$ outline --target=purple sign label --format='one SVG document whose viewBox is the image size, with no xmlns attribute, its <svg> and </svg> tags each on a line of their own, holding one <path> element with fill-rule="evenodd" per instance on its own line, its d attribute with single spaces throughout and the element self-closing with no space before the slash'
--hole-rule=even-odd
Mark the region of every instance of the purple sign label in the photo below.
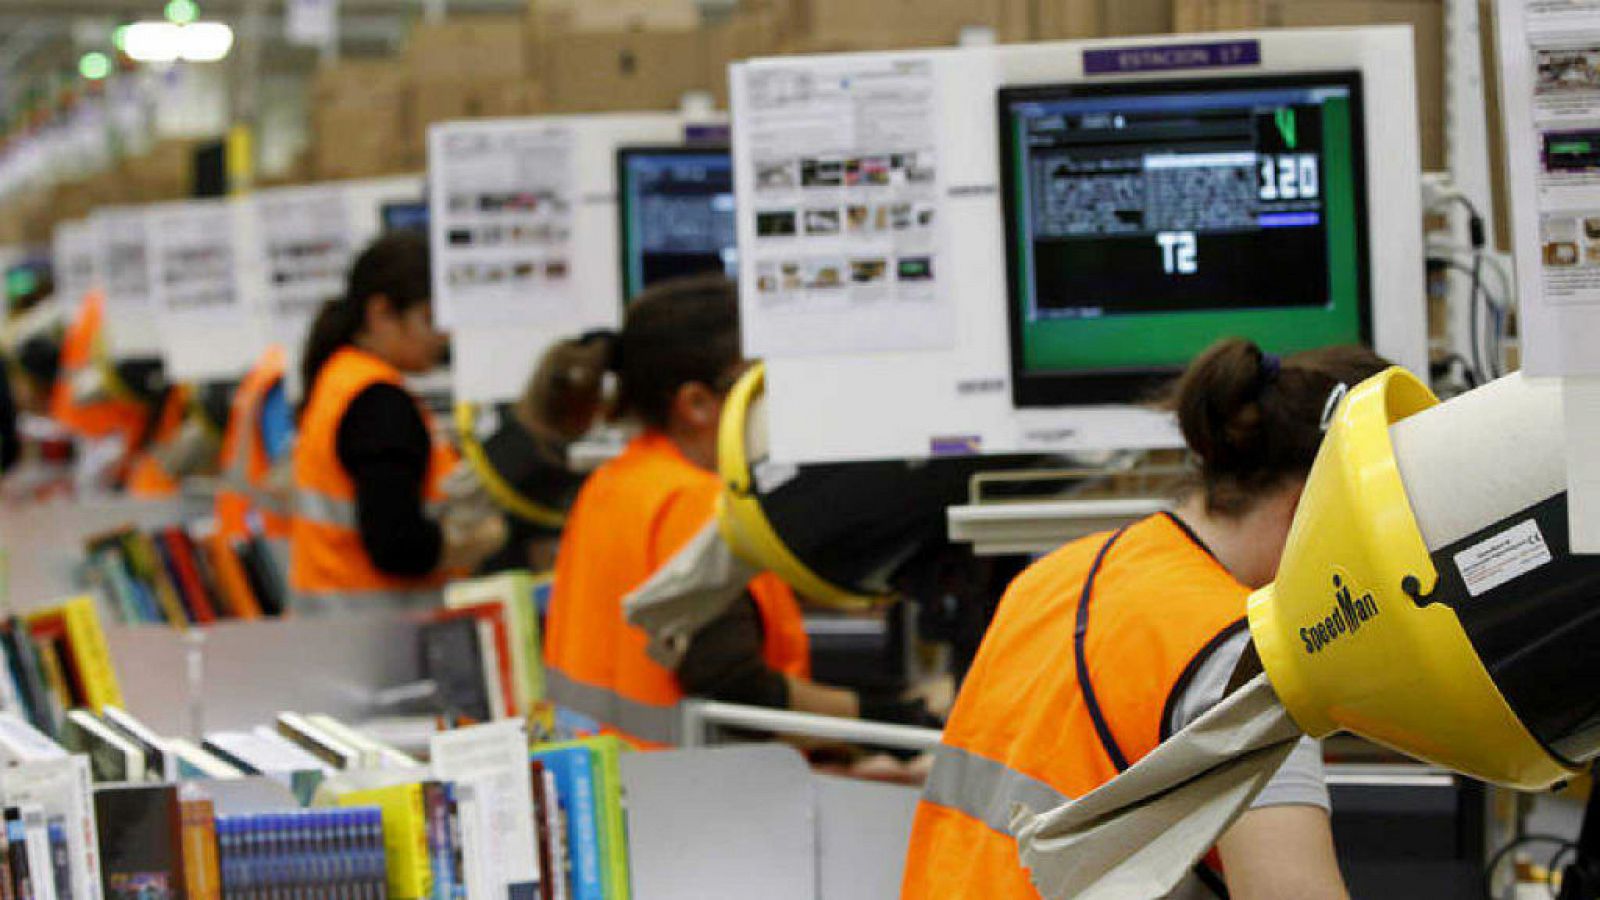
<svg viewBox="0 0 1600 900">
<path fill-rule="evenodd" d="M 930 456 L 937 457 L 967 456 L 980 454 L 982 450 L 982 437 L 975 435 L 963 435 L 959 436 L 939 436 L 930 438 Z"/>
<path fill-rule="evenodd" d="M 1122 47 L 1084 51 L 1083 67 L 1085 74 L 1092 75 L 1258 65 L 1261 60 L 1259 42 L 1254 40 Z"/>
</svg>

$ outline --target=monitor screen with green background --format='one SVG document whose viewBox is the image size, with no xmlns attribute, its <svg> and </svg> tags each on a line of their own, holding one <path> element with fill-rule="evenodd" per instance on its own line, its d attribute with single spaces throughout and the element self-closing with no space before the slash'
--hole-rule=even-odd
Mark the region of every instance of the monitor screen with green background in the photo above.
<svg viewBox="0 0 1600 900">
<path fill-rule="evenodd" d="M 1360 77 L 1355 71 L 1192 81 L 1148 81 L 1008 89 L 1000 93 L 1014 396 L 1019 406 L 1053 406 L 1136 401 L 1222 336 L 1245 336 L 1275 354 L 1370 340 L 1370 292 L 1367 278 Z"/>
</svg>

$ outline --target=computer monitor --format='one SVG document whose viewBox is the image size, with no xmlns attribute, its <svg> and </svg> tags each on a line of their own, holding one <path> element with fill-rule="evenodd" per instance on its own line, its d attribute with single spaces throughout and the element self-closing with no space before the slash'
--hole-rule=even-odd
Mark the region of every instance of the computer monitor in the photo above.
<svg viewBox="0 0 1600 900">
<path fill-rule="evenodd" d="M 399 231 L 416 231 L 426 235 L 429 230 L 429 207 L 425 201 L 396 201 L 384 203 L 381 208 L 382 229 L 385 233 Z"/>
<path fill-rule="evenodd" d="M 619 213 L 623 295 L 625 302 L 656 282 L 673 277 L 706 273 L 722 273 L 731 278 L 737 276 L 736 227 L 731 156 L 726 146 L 650 146 L 618 149 Z"/>
<path fill-rule="evenodd" d="M 1003 191 L 1008 258 L 1012 391 L 1017 408 L 1135 402 L 1220 337 L 1245 336 L 1274 354 L 1371 340 L 1371 300 L 1367 256 L 1361 75 L 1353 70 L 1205 80 L 1150 80 L 1001 89 L 999 93 Z"/>
</svg>

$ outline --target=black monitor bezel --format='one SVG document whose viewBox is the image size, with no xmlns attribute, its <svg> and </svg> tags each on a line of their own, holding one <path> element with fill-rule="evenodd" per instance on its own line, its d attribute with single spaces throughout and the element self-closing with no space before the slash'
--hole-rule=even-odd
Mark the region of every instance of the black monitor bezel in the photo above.
<svg viewBox="0 0 1600 900">
<path fill-rule="evenodd" d="M 628 163 L 631 158 L 642 156 L 699 156 L 721 153 L 729 155 L 731 172 L 732 159 L 731 146 L 723 143 L 684 143 L 680 144 L 647 144 L 618 146 L 615 156 L 615 172 L 617 205 L 618 261 L 620 302 L 624 311 L 639 292 L 630 291 L 630 261 L 632 249 L 628 223 L 631 212 L 631 198 Z"/>
<path fill-rule="evenodd" d="M 1021 301 L 1026 286 L 1022 284 L 1021 235 L 1016 187 L 1015 137 L 1009 112 L 1015 104 L 1084 97 L 1195 91 L 1208 88 L 1303 87 L 1334 85 L 1350 89 L 1352 116 L 1354 202 L 1358 232 L 1356 253 L 1359 326 L 1363 343 L 1372 346 L 1373 298 L 1370 264 L 1370 225 L 1367 194 L 1367 150 L 1363 72 L 1359 69 L 1325 70 L 1175 79 L 1124 79 L 1102 82 L 1078 82 L 1007 86 L 997 90 L 997 117 L 1000 158 L 1000 178 L 1007 277 L 1005 301 L 1007 309 L 1012 403 L 1018 409 L 1127 404 L 1150 401 L 1164 384 L 1182 371 L 1182 367 L 1139 367 L 1043 373 L 1026 372 L 1023 347 L 1024 318 Z"/>
</svg>

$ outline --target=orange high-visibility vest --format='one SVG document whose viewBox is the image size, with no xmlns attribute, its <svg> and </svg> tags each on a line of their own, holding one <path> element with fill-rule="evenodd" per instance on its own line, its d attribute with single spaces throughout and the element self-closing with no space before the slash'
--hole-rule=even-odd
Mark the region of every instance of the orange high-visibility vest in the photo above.
<svg viewBox="0 0 1600 900">
<path fill-rule="evenodd" d="M 73 434 L 86 438 L 102 438 L 117 434 L 122 435 L 127 446 L 132 447 L 143 433 L 149 416 L 146 406 L 133 398 L 100 393 L 91 400 L 79 395 L 78 385 L 85 380 L 94 378 L 97 371 L 105 373 L 103 330 L 105 297 L 101 291 L 90 291 L 84 298 L 78 314 L 63 335 L 58 376 L 50 397 L 51 417 Z"/>
<path fill-rule="evenodd" d="M 366 352 L 347 345 L 332 356 L 317 377 L 301 419 L 300 433 L 293 455 L 295 495 L 291 531 L 290 589 L 297 595 L 315 600 L 383 602 L 411 605 L 436 597 L 450 574 L 442 571 L 420 578 L 400 578 L 382 572 L 371 561 L 360 539 L 354 483 L 337 458 L 337 432 L 351 402 L 364 390 L 379 383 L 404 387 L 403 375 L 393 366 Z M 437 440 L 424 485 L 424 499 L 433 504 L 443 500 L 441 484 L 456 460 L 449 446 Z M 431 415 L 419 404 L 418 408 L 430 433 L 434 433 Z"/>
<path fill-rule="evenodd" d="M 570 512 L 558 555 L 547 622 L 546 652 L 547 684 L 551 700 L 587 715 L 642 747 L 670 746 L 678 741 L 679 702 L 685 697 L 674 673 L 648 657 L 646 632 L 625 622 L 622 598 L 641 585 L 713 518 L 720 486 L 716 476 L 689 463 L 665 434 L 646 432 L 633 439 L 621 455 L 602 466 L 587 479 Z M 809 645 L 798 603 L 787 585 L 768 572 L 749 584 L 765 626 L 764 659 L 774 670 L 799 677 L 809 676 Z"/>
<path fill-rule="evenodd" d="M 1213 646 L 1242 629 L 1249 590 L 1234 579 L 1178 519 L 1164 513 L 1138 522 L 1112 535 L 1096 535 L 1068 544 L 1029 568 L 1007 591 L 954 706 L 914 821 L 901 898 L 1037 898 L 1009 829 L 1015 803 L 1040 813 L 1092 791 L 1153 750 L 1164 738 L 1173 711 L 1195 669 Z M 1202 880 L 1221 884 L 1215 871 L 1202 865 L 1197 871 Z"/>
<path fill-rule="evenodd" d="M 281 347 L 274 346 L 269 348 L 244 378 L 233 396 L 221 450 L 221 484 L 216 496 L 215 513 L 219 530 L 229 542 L 248 538 L 252 535 L 251 514 L 259 513 L 264 535 L 271 538 L 287 538 L 291 529 L 287 506 L 267 490 L 267 480 L 273 466 L 260 431 L 260 421 L 265 401 L 271 390 L 283 382 L 286 372 L 286 357 Z"/>
<path fill-rule="evenodd" d="M 181 485 L 177 477 L 166 470 L 159 458 L 159 451 L 179 435 L 187 418 L 192 396 L 190 389 L 185 385 L 177 385 L 168 390 L 148 442 L 129 459 L 126 490 L 130 496 L 143 499 L 159 499 L 173 497 L 180 493 Z"/>
</svg>

